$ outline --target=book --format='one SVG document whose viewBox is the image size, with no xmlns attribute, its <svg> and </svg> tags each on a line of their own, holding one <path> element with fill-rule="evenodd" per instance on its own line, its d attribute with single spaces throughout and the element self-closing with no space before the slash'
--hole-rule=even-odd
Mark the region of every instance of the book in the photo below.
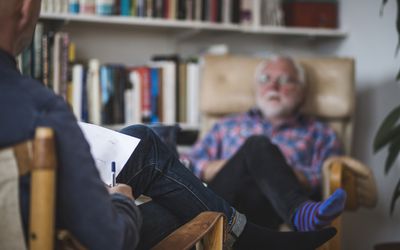
<svg viewBox="0 0 400 250">
<path fill-rule="evenodd" d="M 42 62 L 42 46 L 43 46 L 42 42 L 44 30 L 44 27 L 42 23 L 38 23 L 35 30 L 33 42 L 33 77 L 38 80 L 42 82 L 42 71 L 43 73 L 42 67 L 43 63 Z"/>
<path fill-rule="evenodd" d="M 82 121 L 82 99 L 83 101 L 82 92 L 83 86 L 84 70 L 83 66 L 80 64 L 75 64 L 72 68 L 72 109 L 75 116 L 78 121 Z"/>
<path fill-rule="evenodd" d="M 160 121 L 167 124 L 172 124 L 176 123 L 176 70 L 176 66 L 175 62 L 171 61 L 160 61 L 158 62 L 154 62 L 150 65 L 157 67 L 162 68 L 162 81 L 161 93 L 162 91 L 161 98 L 161 112 L 163 117 Z"/>
<path fill-rule="evenodd" d="M 150 78 L 151 98 L 150 102 L 151 110 L 151 115 L 150 120 L 152 123 L 156 123 L 160 122 L 159 111 L 159 104 L 158 106 L 160 96 L 159 93 L 159 83 L 160 81 L 159 68 L 150 68 Z"/>
<path fill-rule="evenodd" d="M 90 59 L 89 64 L 87 75 L 88 102 L 89 122 L 91 123 L 101 125 L 101 91 L 99 71 L 100 71 L 100 62 L 96 59 Z"/>
<path fill-rule="evenodd" d="M 142 112 L 141 105 L 141 87 L 142 83 L 141 82 L 140 75 L 136 69 L 134 69 L 129 73 L 129 78 L 132 84 L 132 88 L 133 94 L 132 93 L 133 103 L 132 101 L 133 109 L 133 119 L 132 123 L 141 123 L 141 116 Z"/>
<path fill-rule="evenodd" d="M 113 14 L 115 1 L 113 0 L 96 0 L 96 14 L 101 15 L 111 15 Z"/>
<path fill-rule="evenodd" d="M 140 142 L 140 139 L 135 137 L 130 136 L 96 125 L 80 122 L 78 122 L 85 138 L 90 146 L 90 151 L 95 163 L 97 169 L 103 182 L 108 185 L 112 184 L 113 180 L 111 168 L 112 162 L 115 162 L 116 168 L 115 174 L 118 175 L 125 165 Z"/>
<path fill-rule="evenodd" d="M 187 65 L 187 72 L 186 76 L 187 82 L 187 92 L 186 96 L 187 100 L 187 108 L 186 113 L 187 123 L 191 125 L 198 125 L 200 121 L 199 120 L 200 114 L 199 107 L 199 103 L 200 81 L 199 82 L 200 75 L 200 71 L 198 63 L 190 62 Z"/>
</svg>

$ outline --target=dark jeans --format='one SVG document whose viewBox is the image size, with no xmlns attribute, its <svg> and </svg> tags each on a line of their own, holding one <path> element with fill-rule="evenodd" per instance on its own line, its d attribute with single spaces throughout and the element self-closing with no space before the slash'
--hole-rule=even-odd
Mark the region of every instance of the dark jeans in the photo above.
<svg viewBox="0 0 400 250">
<path fill-rule="evenodd" d="M 153 131 L 145 126 L 139 125 L 135 125 L 123 129 L 121 132 L 141 139 L 139 144 L 117 178 L 117 183 L 124 183 L 132 187 L 134 195 L 136 198 L 142 194 L 151 197 L 153 201 L 140 207 L 143 217 L 143 226 L 141 234 L 141 240 L 139 248 L 144 249 L 148 249 L 179 226 L 187 222 L 200 213 L 208 210 L 221 212 L 225 214 L 229 222 L 232 222 L 235 211 L 230 205 L 205 186 L 187 169 L 182 165 L 176 156 L 159 138 Z"/>
<path fill-rule="evenodd" d="M 208 186 L 233 206 L 240 212 L 245 214 L 249 221 L 253 221 L 260 225 L 275 229 L 284 221 L 291 225 L 291 218 L 295 210 L 300 204 L 309 199 L 293 172 L 293 170 L 288 166 L 284 157 L 277 146 L 271 143 L 269 139 L 265 136 L 251 136 L 243 145 L 233 157 L 227 162 L 223 168 L 209 184 Z"/>
</svg>

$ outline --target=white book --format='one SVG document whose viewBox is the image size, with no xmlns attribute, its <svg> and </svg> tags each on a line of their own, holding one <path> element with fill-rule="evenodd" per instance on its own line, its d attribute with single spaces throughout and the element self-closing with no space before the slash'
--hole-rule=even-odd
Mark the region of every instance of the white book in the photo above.
<svg viewBox="0 0 400 250">
<path fill-rule="evenodd" d="M 54 7 L 54 13 L 61 13 L 62 11 L 62 4 L 63 0 L 53 0 L 53 5 L 54 3 L 53 9 Z"/>
<path fill-rule="evenodd" d="M 46 11 L 49 13 L 54 13 L 55 11 L 55 7 L 54 9 L 55 4 L 54 2 L 58 0 L 47 0 L 47 7 Z"/>
<path fill-rule="evenodd" d="M 58 96 L 61 92 L 61 79 L 60 81 L 61 74 L 61 43 L 63 39 L 63 33 L 59 32 L 58 31 L 55 35 L 54 40 L 53 59 L 53 90 Z"/>
<path fill-rule="evenodd" d="M 42 13 L 46 13 L 47 11 L 48 5 L 48 1 L 50 0 L 42 0 L 41 7 L 41 8 L 40 12 Z"/>
<path fill-rule="evenodd" d="M 142 119 L 141 100 L 141 87 L 142 85 L 140 75 L 135 69 L 134 71 L 133 71 L 129 74 L 129 78 L 133 86 L 132 94 L 133 116 L 133 122 L 134 124 L 141 123 Z"/>
<path fill-rule="evenodd" d="M 154 67 L 158 67 L 162 68 L 163 89 L 162 92 L 163 93 L 162 100 L 162 107 L 163 119 L 161 122 L 168 124 L 172 124 L 176 123 L 176 67 L 175 63 L 171 61 L 161 61 L 153 63 Z"/>
<path fill-rule="evenodd" d="M 195 125 L 195 126 L 199 124 L 200 113 L 199 108 L 200 78 L 200 71 L 199 64 L 195 63 L 188 63 L 187 66 L 187 110 L 186 108 L 187 113 L 186 118 L 187 116 L 187 121 L 189 125 Z"/>
<path fill-rule="evenodd" d="M 133 88 L 129 88 L 131 89 L 126 89 L 124 93 L 124 111 L 125 123 L 129 125 L 134 124 L 134 99 L 133 94 L 134 96 Z"/>
<path fill-rule="evenodd" d="M 62 1 L 61 12 L 61 13 L 65 13 L 64 14 L 69 12 L 69 0 L 60 0 Z"/>
<path fill-rule="evenodd" d="M 253 27 L 257 28 L 258 27 L 261 25 L 261 0 L 253 0 L 252 13 L 252 23 Z"/>
<path fill-rule="evenodd" d="M 90 146 L 90 150 L 96 166 L 102 180 L 105 184 L 110 185 L 113 183 L 113 174 L 111 170 L 112 162 L 115 162 L 116 167 L 115 176 L 119 174 L 141 140 L 135 137 L 130 136 L 99 126 L 87 123 L 79 122 L 79 125 L 84 135 Z"/>
<path fill-rule="evenodd" d="M 197 21 L 201 21 L 202 5 L 202 0 L 195 0 L 195 20 Z"/>
<path fill-rule="evenodd" d="M 100 79 L 99 75 L 100 67 L 100 63 L 98 59 L 93 59 L 89 61 L 89 67 L 87 77 L 87 86 L 88 102 L 89 122 L 95 124 L 101 124 L 101 98 Z"/>
<path fill-rule="evenodd" d="M 81 121 L 82 117 L 82 95 L 83 81 L 84 69 L 82 65 L 78 64 L 77 64 L 72 67 L 72 106 L 73 112 L 75 116 L 78 121 Z"/>
<path fill-rule="evenodd" d="M 223 23 L 231 23 L 231 0 L 223 0 L 223 6 L 222 4 L 223 8 Z"/>
</svg>

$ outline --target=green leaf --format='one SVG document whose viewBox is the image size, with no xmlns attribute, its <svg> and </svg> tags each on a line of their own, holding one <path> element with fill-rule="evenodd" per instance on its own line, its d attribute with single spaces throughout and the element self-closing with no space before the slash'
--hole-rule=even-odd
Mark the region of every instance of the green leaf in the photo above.
<svg viewBox="0 0 400 250">
<path fill-rule="evenodd" d="M 389 147 L 389 153 L 386 159 L 385 168 L 385 174 L 387 174 L 390 169 L 395 161 L 400 151 L 400 134 L 396 134 L 394 138 L 393 138 Z"/>
<path fill-rule="evenodd" d="M 383 13 L 383 9 L 386 4 L 388 0 L 383 0 L 382 3 L 380 11 L 380 14 L 382 17 Z"/>
<path fill-rule="evenodd" d="M 392 215 L 395 207 L 395 204 L 397 200 L 400 196 L 400 178 L 399 180 L 394 191 L 391 202 L 390 210 L 390 214 Z"/>
<path fill-rule="evenodd" d="M 399 70 L 396 77 L 396 81 L 399 81 L 400 79 L 400 70 Z"/>
<path fill-rule="evenodd" d="M 392 110 L 382 123 L 374 139 L 373 146 L 374 152 L 380 151 L 379 150 L 391 141 L 396 134 L 400 133 L 400 126 L 395 127 L 396 124 L 400 117 L 400 106 L 399 106 Z"/>
<path fill-rule="evenodd" d="M 398 42 L 396 50 L 396 55 L 397 55 L 400 49 L 400 0 L 398 0 L 396 1 L 397 5 L 397 14 L 396 25 L 398 37 Z"/>
</svg>

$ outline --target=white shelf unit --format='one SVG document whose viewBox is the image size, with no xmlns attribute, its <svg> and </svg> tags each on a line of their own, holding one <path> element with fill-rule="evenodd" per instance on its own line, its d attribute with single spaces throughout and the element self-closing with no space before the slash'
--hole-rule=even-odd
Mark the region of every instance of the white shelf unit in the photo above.
<svg viewBox="0 0 400 250">
<path fill-rule="evenodd" d="M 257 34 L 282 35 L 302 36 L 321 37 L 343 38 L 347 36 L 347 32 L 343 30 L 339 29 L 313 28 L 301 28 L 272 26 L 258 26 L 216 23 L 193 21 L 170 20 L 166 19 L 118 16 L 105 16 L 93 15 L 71 14 L 47 13 L 42 13 L 39 17 L 43 20 L 49 20 L 71 22 L 81 22 L 103 24 L 110 24 L 127 25 L 140 26 L 189 29 L 202 30 L 228 31 Z"/>
</svg>

